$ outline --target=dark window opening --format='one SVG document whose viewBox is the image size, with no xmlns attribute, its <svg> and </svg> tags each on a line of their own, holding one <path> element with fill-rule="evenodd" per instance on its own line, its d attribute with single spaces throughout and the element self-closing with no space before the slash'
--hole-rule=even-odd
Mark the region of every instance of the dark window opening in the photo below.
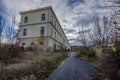
<svg viewBox="0 0 120 80">
<path fill-rule="evenodd" d="M 22 46 L 26 45 L 24 44 L 26 43 L 22 43 Z"/>
<path fill-rule="evenodd" d="M 26 36 L 27 34 L 27 29 L 23 29 L 23 36 Z"/>
<path fill-rule="evenodd" d="M 41 27 L 41 34 L 44 34 L 44 27 Z"/>
<path fill-rule="evenodd" d="M 31 45 L 34 45 L 34 42 L 31 42 Z"/>
<path fill-rule="evenodd" d="M 40 45 L 44 45 L 44 42 L 40 42 Z"/>
<path fill-rule="evenodd" d="M 25 17 L 24 19 L 24 23 L 27 23 L 28 21 L 28 17 Z"/>
<path fill-rule="evenodd" d="M 51 20 L 53 24 L 53 16 L 51 16 Z"/>
<path fill-rule="evenodd" d="M 45 14 L 40 15 L 42 16 L 42 20 L 45 20 Z"/>
<path fill-rule="evenodd" d="M 53 36 L 53 29 L 51 27 L 51 36 Z"/>
</svg>

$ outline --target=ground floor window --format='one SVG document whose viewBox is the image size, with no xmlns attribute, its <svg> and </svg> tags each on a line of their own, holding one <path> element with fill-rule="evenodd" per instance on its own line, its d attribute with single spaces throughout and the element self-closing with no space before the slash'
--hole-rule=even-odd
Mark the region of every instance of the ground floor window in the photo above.
<svg viewBox="0 0 120 80">
<path fill-rule="evenodd" d="M 44 42 L 40 42 L 40 45 L 44 45 Z"/>
<path fill-rule="evenodd" d="M 34 42 L 31 42 L 31 45 L 34 45 Z"/>
<path fill-rule="evenodd" d="M 23 42 L 22 45 L 23 46 L 26 44 Z"/>
</svg>

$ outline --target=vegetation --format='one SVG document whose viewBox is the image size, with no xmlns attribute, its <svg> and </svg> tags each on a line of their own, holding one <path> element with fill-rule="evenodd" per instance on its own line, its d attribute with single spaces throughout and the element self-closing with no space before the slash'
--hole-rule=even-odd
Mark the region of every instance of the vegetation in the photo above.
<svg viewBox="0 0 120 80">
<path fill-rule="evenodd" d="M 38 54 L 37 54 L 34 52 L 25 52 L 24 55 L 25 55 L 23 59 L 21 59 L 23 60 L 19 59 L 19 62 L 14 64 L 9 64 L 5 66 L 4 67 L 2 73 L 0 75 L 0 79 L 3 80 L 12 79 L 10 80 L 17 79 L 33 79 L 34 77 L 34 80 L 42 80 L 46 78 L 59 64 L 67 55 L 67 52 L 61 52 L 64 54 L 62 54 L 59 52 L 52 53 L 42 52 Z"/>
<path fill-rule="evenodd" d="M 87 61 L 93 66 L 94 66 L 97 70 L 99 66 L 97 62 L 95 62 L 97 58 L 94 50 L 92 49 L 94 48 L 89 47 L 91 48 L 85 47 L 80 47 L 82 48 L 78 51 L 76 51 L 77 55 L 78 58 L 83 59 Z"/>
</svg>

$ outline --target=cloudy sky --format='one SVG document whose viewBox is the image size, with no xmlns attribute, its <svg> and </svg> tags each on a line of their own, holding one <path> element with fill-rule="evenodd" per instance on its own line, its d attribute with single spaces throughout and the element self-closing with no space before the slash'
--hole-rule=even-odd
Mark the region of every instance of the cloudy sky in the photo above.
<svg viewBox="0 0 120 80">
<path fill-rule="evenodd" d="M 66 35 L 70 41 L 71 45 L 78 45 L 78 41 L 76 40 L 78 36 L 78 27 L 84 26 L 85 27 L 90 27 L 91 25 L 91 21 L 93 16 L 100 16 L 100 17 L 104 16 L 108 16 L 110 15 L 109 8 L 108 10 L 99 8 L 99 6 L 108 4 L 112 4 L 105 1 L 107 0 L 104 0 L 0 0 L 0 2 L 2 1 L 2 4 L 0 4 L 1 5 L 4 5 L 5 9 L 8 13 L 9 15 L 16 14 L 16 21 L 19 25 L 20 19 L 20 17 L 19 12 L 28 10 L 33 9 L 39 8 L 47 6 L 52 6 L 57 16 L 60 23 L 66 34 Z M 18 28 L 18 25 L 15 27 Z"/>
</svg>

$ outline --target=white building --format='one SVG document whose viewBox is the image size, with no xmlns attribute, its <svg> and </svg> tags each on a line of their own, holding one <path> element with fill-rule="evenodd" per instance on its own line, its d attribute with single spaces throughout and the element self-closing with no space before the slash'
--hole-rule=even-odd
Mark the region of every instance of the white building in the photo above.
<svg viewBox="0 0 120 80">
<path fill-rule="evenodd" d="M 36 45 L 41 46 L 41 48 L 45 50 L 49 48 L 53 49 L 54 50 L 67 49 L 69 48 L 70 50 L 70 45 L 68 40 L 56 16 L 51 6 L 47 7 L 46 7 L 32 10 L 20 12 L 21 16 L 21 20 L 19 28 L 20 28 L 18 36 L 18 41 L 20 45 L 24 45 L 24 47 L 28 47 Z"/>
</svg>

